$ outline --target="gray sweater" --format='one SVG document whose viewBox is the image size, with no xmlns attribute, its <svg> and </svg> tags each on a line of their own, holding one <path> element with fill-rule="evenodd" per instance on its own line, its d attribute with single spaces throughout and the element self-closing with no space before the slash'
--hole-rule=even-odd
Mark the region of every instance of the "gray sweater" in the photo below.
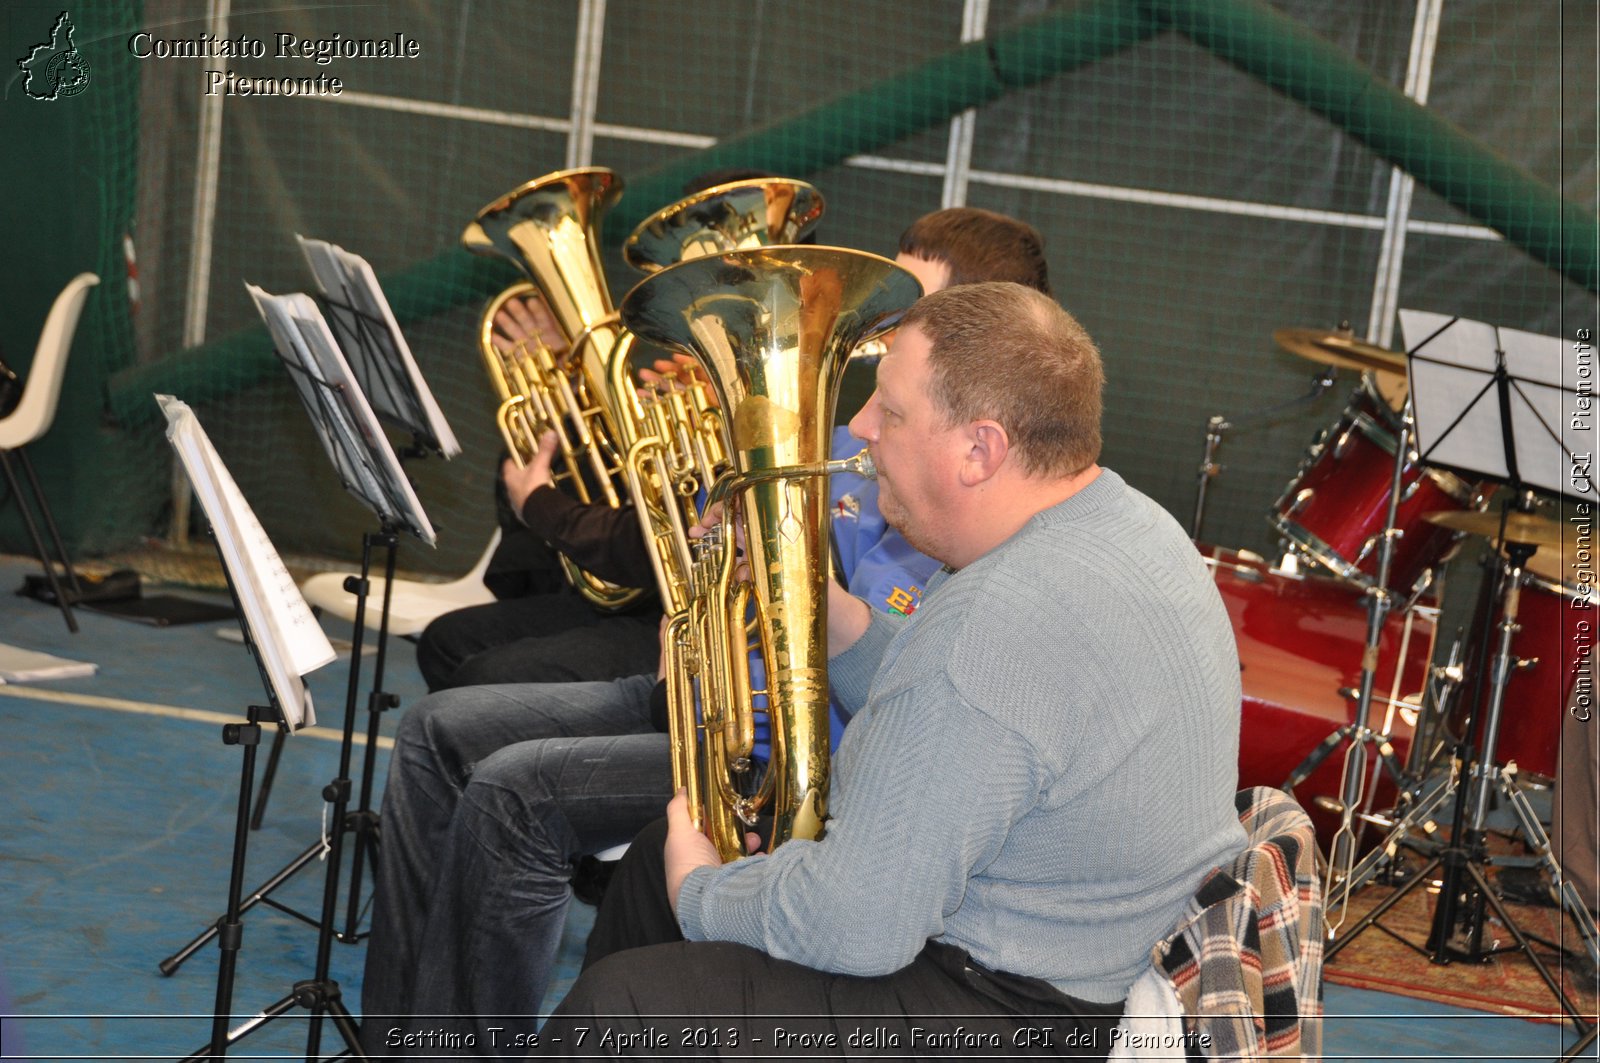
<svg viewBox="0 0 1600 1063">
<path fill-rule="evenodd" d="M 961 571 L 931 582 L 923 605 L 907 620 L 876 613 L 866 635 L 829 665 L 835 694 L 846 708 L 862 707 L 846 730 L 835 760 L 827 836 L 689 875 L 679 899 L 679 922 L 689 940 L 728 940 L 821 970 L 860 975 L 886 974 L 911 962 L 929 938 L 957 945 L 990 968 L 1045 979 L 1070 995 L 1102 1004 L 1121 1000 L 1208 871 L 1243 850 L 1245 837 L 1233 806 L 1241 703 L 1238 657 L 1227 613 L 1198 553 L 1171 516 L 1108 469 L 1083 490 L 1030 520 L 1015 536 Z"/>
</svg>

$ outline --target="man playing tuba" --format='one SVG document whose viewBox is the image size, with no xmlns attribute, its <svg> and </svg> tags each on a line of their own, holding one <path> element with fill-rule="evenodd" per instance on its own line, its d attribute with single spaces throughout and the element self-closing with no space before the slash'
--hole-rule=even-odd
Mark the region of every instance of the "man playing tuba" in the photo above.
<svg viewBox="0 0 1600 1063">
<path fill-rule="evenodd" d="M 638 539 L 638 522 L 631 509 L 578 501 L 557 487 L 550 468 L 558 450 L 554 432 L 547 432 L 526 465 L 519 467 L 507 457 L 502 463 L 497 494 L 505 495 L 500 520 L 504 537 L 484 581 L 498 597 L 494 602 L 452 610 L 430 622 L 417 643 L 417 663 L 430 692 L 488 684 L 564 682 L 613 679 L 647 669 L 658 654 L 659 600 L 651 593 L 619 608 L 601 610 L 571 587 L 554 560 L 558 555 L 621 587 L 649 587 L 654 573 Z M 560 351 L 566 347 L 561 331 L 537 294 L 508 300 L 495 316 L 492 341 L 506 351 L 533 339 Z"/>
<path fill-rule="evenodd" d="M 626 842 L 655 817 L 672 792 L 663 686 L 647 674 L 603 683 L 520 685 L 450 690 L 429 697 L 406 710 L 398 728 L 383 805 L 384 840 L 363 989 L 362 1047 L 371 1054 L 443 1055 L 435 1031 L 476 1038 L 477 1052 L 519 1053 L 510 1034 L 532 1034 L 562 931 L 574 858 Z M 959 208 L 926 216 L 906 231 L 897 260 L 933 291 L 954 278 L 981 278 L 984 270 L 1020 277 L 1049 290 L 1039 236 L 1029 226 L 990 212 Z M 938 565 L 885 526 L 876 504 L 876 485 L 854 478 L 834 478 L 832 513 L 844 572 L 852 592 L 878 609 L 910 614 Z M 857 449 L 840 428 L 846 454 Z M 423 1017 L 477 1016 L 457 1021 Z"/>
<path fill-rule="evenodd" d="M 669 804 L 663 876 L 654 886 L 671 910 L 672 925 L 639 935 L 657 942 L 681 929 L 684 940 L 617 952 L 588 969 L 540 1033 L 536 1054 L 558 1058 L 623 1044 L 633 1056 L 794 1050 L 835 1059 L 863 1055 L 863 1044 L 911 1057 L 1040 1053 L 1106 1057 L 1129 990 L 1209 870 L 1242 852 L 1246 839 L 1234 807 L 1240 700 L 1237 653 L 1227 612 L 1202 561 L 1173 517 L 1098 463 L 1103 377 L 1098 350 L 1079 324 L 1047 296 L 1012 283 L 947 287 L 908 311 L 878 372 L 878 389 L 850 425 L 877 463 L 880 509 L 913 545 L 945 564 L 913 617 L 895 619 L 837 591 L 829 605 L 833 689 L 854 714 L 838 750 L 827 835 L 726 864 L 689 822 L 683 793 Z M 673 1015 L 670 1043 L 642 1040 L 660 1015 Z M 680 1029 L 715 1041 L 681 1041 Z"/>
</svg>

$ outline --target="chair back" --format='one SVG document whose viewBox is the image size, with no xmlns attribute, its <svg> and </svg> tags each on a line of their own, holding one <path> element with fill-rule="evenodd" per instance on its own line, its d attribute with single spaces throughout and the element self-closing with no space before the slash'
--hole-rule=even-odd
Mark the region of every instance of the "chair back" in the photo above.
<svg viewBox="0 0 1600 1063">
<path fill-rule="evenodd" d="M 484 576 L 487 572 L 492 559 L 502 539 L 502 529 L 497 525 L 494 529 L 486 548 L 472 568 L 463 576 L 457 582 L 481 585 Z"/>
<path fill-rule="evenodd" d="M 1205 1056 L 1226 1057 L 1319 1059 L 1322 1029 L 1321 979 L 1324 930 L 1321 889 L 1314 829 L 1304 810 L 1283 791 L 1260 787 L 1238 793 L 1235 804 L 1248 837 L 1247 847 L 1231 864 L 1215 869 L 1195 893 L 1175 934 L 1155 947 L 1151 959 L 1172 983 L 1191 1034 L 1205 1033 Z"/>
<path fill-rule="evenodd" d="M 54 301 L 45 320 L 19 403 L 10 415 L 0 420 L 0 449 L 16 449 L 36 440 L 48 430 L 56 412 L 69 353 L 79 318 L 90 288 L 100 283 L 97 275 L 86 271 L 72 279 Z"/>
</svg>

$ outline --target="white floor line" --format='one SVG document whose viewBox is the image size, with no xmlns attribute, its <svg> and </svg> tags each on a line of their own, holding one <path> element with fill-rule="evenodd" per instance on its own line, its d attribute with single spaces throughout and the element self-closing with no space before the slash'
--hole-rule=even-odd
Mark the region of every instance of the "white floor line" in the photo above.
<svg viewBox="0 0 1600 1063">
<path fill-rule="evenodd" d="M 62 691 L 24 685 L 0 684 L 0 696 L 42 701 L 204 723 L 224 724 L 241 722 L 241 716 L 202 710 Z M 331 728 L 315 726 L 294 733 L 298 735 L 338 742 L 342 737 L 342 732 Z M 393 738 L 379 735 L 377 742 L 380 749 L 393 749 Z M 353 737 L 356 745 L 365 745 L 365 735 L 358 733 Z"/>
</svg>

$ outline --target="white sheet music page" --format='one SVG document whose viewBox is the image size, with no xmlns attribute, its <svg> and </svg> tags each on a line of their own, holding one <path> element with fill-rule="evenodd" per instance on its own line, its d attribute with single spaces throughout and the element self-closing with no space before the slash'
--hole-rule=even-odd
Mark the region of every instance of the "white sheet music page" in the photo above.
<svg viewBox="0 0 1600 1063">
<path fill-rule="evenodd" d="M 428 545 L 437 545 L 434 529 L 375 414 L 350 369 L 317 303 L 303 292 L 275 296 L 247 283 L 248 288 L 281 351 L 298 360 L 306 375 L 319 383 L 320 393 L 305 395 L 309 408 L 316 409 L 321 401 L 331 396 L 336 409 L 329 413 L 330 428 L 339 435 L 342 445 L 325 438 L 324 444 L 341 475 L 354 475 L 362 498 L 385 506 L 379 517 L 396 519 Z M 296 378 L 297 387 L 305 382 Z"/>
<path fill-rule="evenodd" d="M 276 699 L 291 729 L 315 724 L 314 707 L 301 677 L 335 660 L 335 652 L 274 547 L 190 407 L 170 395 L 156 395 L 168 423 L 167 436 L 183 464 L 195 492 L 211 524 L 251 636 Z"/>
<path fill-rule="evenodd" d="M 1517 471 L 1523 485 L 1600 502 L 1591 483 L 1584 492 L 1574 488 L 1567 474 L 1573 461 L 1563 442 L 1563 430 L 1578 413 L 1578 394 L 1562 386 L 1562 340 L 1431 312 L 1401 309 L 1399 315 L 1406 344 L 1418 450 L 1424 461 L 1504 480 L 1511 476 L 1506 456 L 1508 444 L 1514 448 Z M 1504 353 L 1510 433 L 1503 427 L 1496 373 L 1500 353 Z"/>
<path fill-rule="evenodd" d="M 425 427 L 439 443 L 442 456 L 448 460 L 461 453 L 461 448 L 422 373 L 399 326 L 375 273 L 365 259 L 329 242 L 306 238 L 297 234 L 296 238 L 324 295 L 342 300 L 347 298 L 359 312 L 383 322 L 428 422 Z M 402 420 L 399 410 L 384 410 L 386 414 Z"/>
<path fill-rule="evenodd" d="M 358 458 L 366 453 L 367 448 L 358 438 L 347 417 L 336 410 L 323 413 L 324 405 L 337 401 L 320 386 L 325 382 L 318 362 L 311 354 L 288 301 L 247 283 L 246 287 L 269 330 L 279 354 L 290 362 L 290 378 L 310 416 L 319 427 L 317 434 L 340 479 L 362 499 L 382 498 L 384 494 L 374 471 Z M 320 430 L 324 422 L 329 432 Z"/>
</svg>

